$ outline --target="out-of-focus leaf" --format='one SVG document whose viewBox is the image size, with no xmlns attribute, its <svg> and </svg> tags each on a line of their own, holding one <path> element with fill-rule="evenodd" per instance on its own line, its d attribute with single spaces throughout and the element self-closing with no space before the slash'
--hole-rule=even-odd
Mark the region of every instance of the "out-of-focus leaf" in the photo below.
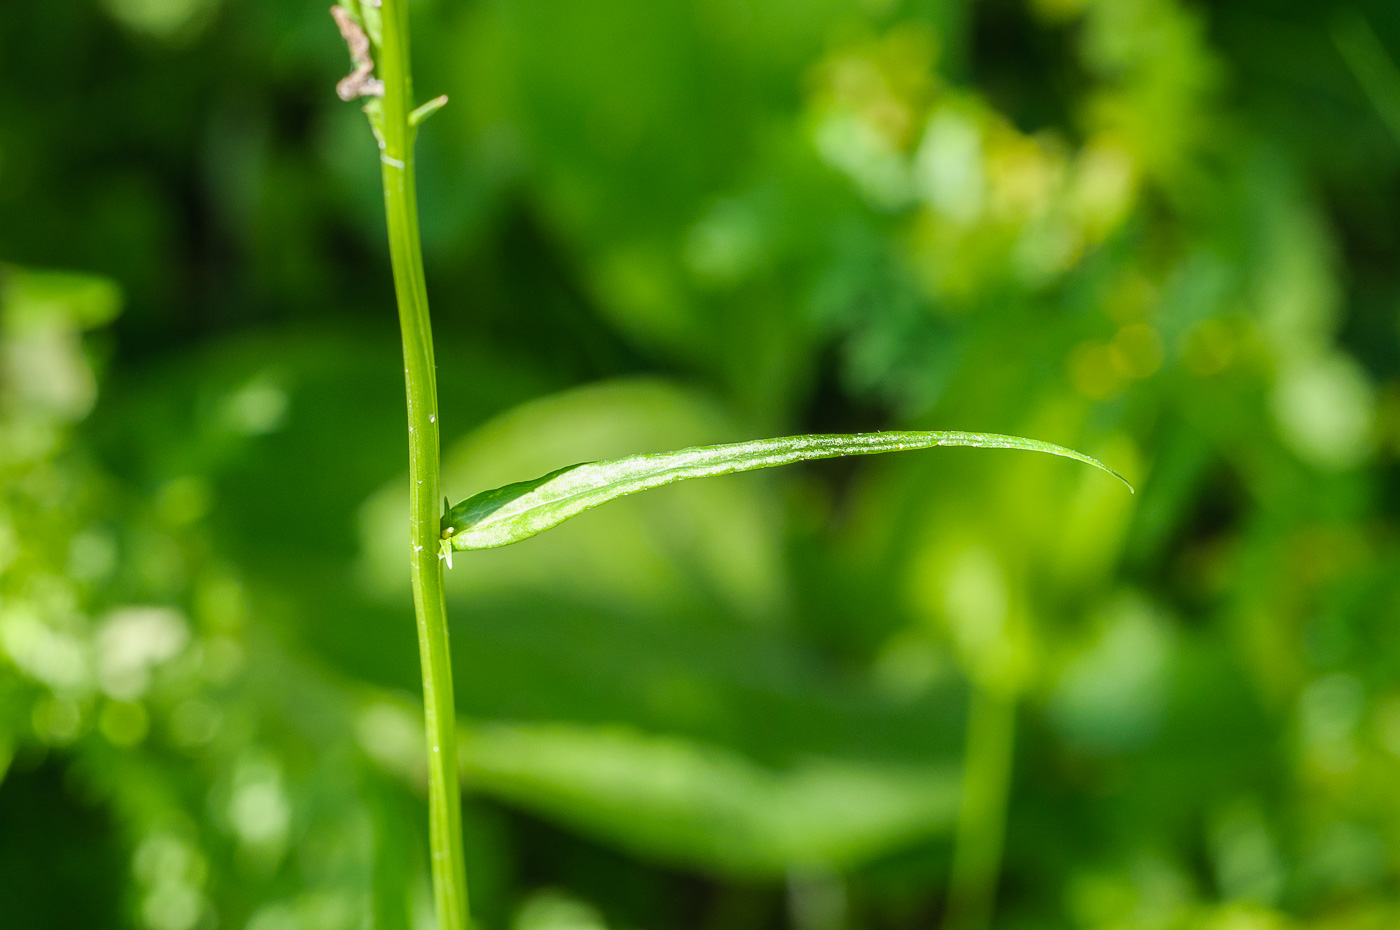
<svg viewBox="0 0 1400 930">
<path fill-rule="evenodd" d="M 443 538 L 455 550 L 494 548 L 518 542 L 551 528 L 584 511 L 623 496 L 692 478 L 723 475 L 809 460 L 950 446 L 1031 450 L 1066 457 L 1097 467 L 1131 486 L 1117 472 L 1097 460 L 1073 450 L 1037 440 L 993 434 L 952 431 L 893 431 L 879 433 L 793 436 L 630 456 L 622 459 L 569 466 L 532 481 L 521 482 L 476 494 L 451 508 L 443 521 Z"/>
<path fill-rule="evenodd" d="M 614 726 L 595 727 L 558 723 L 535 724 L 489 723 L 462 729 L 460 747 L 466 787 L 554 819 L 652 858 L 732 876 L 779 879 L 793 869 L 844 869 L 926 837 L 946 833 L 956 818 L 958 793 L 956 765 L 905 765 L 815 757 L 781 770 L 768 768 L 721 746 Z M 361 716 L 361 744 L 378 763 L 416 785 L 425 781 L 421 728 L 416 714 L 386 702 L 373 705 Z"/>
<path fill-rule="evenodd" d="M 63 271 L 39 271 L 0 265 L 0 299 L 4 303 L 8 327 L 17 328 L 34 325 L 40 321 L 63 319 L 82 329 L 94 329 L 110 323 L 119 313 L 123 299 L 120 288 L 110 279 L 95 275 Z"/>
<path fill-rule="evenodd" d="M 535 726 L 495 725 L 473 730 L 463 745 L 465 778 L 478 789 L 567 822 L 646 854 L 727 874 L 779 877 L 795 867 L 846 868 L 919 838 L 943 832 L 954 822 L 958 798 L 956 768 L 905 768 L 816 759 L 783 772 L 769 771 L 718 747 L 615 729 L 555 725 Z"/>
<path fill-rule="evenodd" d="M 1332 27 L 1333 41 L 1394 138 L 1400 143 L 1400 72 L 1368 21 L 1353 9 L 1336 18 Z"/>
</svg>

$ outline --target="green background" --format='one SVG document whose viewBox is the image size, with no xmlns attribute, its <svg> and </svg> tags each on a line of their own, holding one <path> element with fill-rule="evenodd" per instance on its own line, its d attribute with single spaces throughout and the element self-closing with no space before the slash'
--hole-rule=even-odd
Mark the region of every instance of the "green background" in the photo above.
<svg viewBox="0 0 1400 930">
<path fill-rule="evenodd" d="M 420 0 L 411 4 L 418 96 L 452 99 L 419 133 L 419 189 L 439 366 L 446 491 L 453 499 L 580 461 L 772 434 L 956 428 L 1022 434 L 1083 449 L 1125 473 L 1139 493 L 1074 463 L 1021 453 L 938 449 L 681 484 L 610 505 L 510 549 L 458 554 L 448 578 L 473 910 L 483 930 L 897 930 L 937 926 L 959 881 L 995 889 L 995 928 L 1393 928 L 1400 920 L 1400 6 L 1285 0 Z M 421 928 L 430 917 L 417 656 L 408 586 L 403 385 L 374 143 L 362 114 L 332 92 L 349 61 L 324 4 L 282 0 L 50 0 L 0 5 L 0 926 L 171 930 Z M 993 705 L 1014 725 L 1012 757 L 967 753 L 969 708 Z M 990 815 L 957 829 L 963 762 Z"/>
</svg>

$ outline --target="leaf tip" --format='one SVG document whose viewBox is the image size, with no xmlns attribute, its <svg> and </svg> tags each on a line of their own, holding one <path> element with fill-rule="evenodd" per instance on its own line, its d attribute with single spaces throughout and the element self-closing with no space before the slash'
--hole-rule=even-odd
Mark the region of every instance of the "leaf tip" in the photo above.
<svg viewBox="0 0 1400 930">
<path fill-rule="evenodd" d="M 1089 463 L 1115 478 L 1125 486 L 1131 494 L 1136 495 L 1136 490 L 1133 484 L 1123 475 L 1115 469 L 1098 460 L 1086 457 Z"/>
<path fill-rule="evenodd" d="M 440 95 L 413 110 L 408 117 L 410 125 L 415 128 L 448 103 L 448 95 Z"/>
</svg>

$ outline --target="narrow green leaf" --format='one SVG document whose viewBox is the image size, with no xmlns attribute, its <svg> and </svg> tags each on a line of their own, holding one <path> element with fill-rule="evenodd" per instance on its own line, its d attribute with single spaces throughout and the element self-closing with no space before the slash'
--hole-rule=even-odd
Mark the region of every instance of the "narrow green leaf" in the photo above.
<svg viewBox="0 0 1400 930">
<path fill-rule="evenodd" d="M 953 446 L 1031 450 L 1071 458 L 1108 472 L 1133 490 L 1130 484 L 1114 470 L 1081 452 L 1036 440 L 993 434 L 952 431 L 923 431 L 785 437 L 630 456 L 617 460 L 572 465 L 535 479 L 479 493 L 452 507 L 441 522 L 445 557 L 453 550 L 496 548 L 518 542 L 551 528 L 584 511 L 623 496 L 687 479 L 728 474 L 816 459 Z"/>
</svg>

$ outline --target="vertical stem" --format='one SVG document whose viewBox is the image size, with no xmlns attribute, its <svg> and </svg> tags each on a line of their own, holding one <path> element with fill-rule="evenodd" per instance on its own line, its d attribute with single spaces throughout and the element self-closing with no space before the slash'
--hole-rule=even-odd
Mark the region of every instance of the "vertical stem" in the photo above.
<svg viewBox="0 0 1400 930">
<path fill-rule="evenodd" d="M 456 722 L 442 572 L 440 560 L 439 436 L 434 355 L 420 244 L 413 160 L 414 129 L 409 124 L 412 97 L 406 0 L 382 0 L 382 36 L 378 72 L 384 84 L 381 163 L 391 257 L 403 341 L 410 453 L 411 571 L 420 650 L 428 750 L 431 865 L 439 930 L 465 930 L 469 922 L 463 850 L 455 732 Z"/>
<path fill-rule="evenodd" d="M 1015 699 L 976 683 L 973 687 L 965 751 L 962 796 L 947 907 L 943 923 L 944 930 L 985 930 L 990 926 L 1001 859 L 1014 749 Z"/>
</svg>

